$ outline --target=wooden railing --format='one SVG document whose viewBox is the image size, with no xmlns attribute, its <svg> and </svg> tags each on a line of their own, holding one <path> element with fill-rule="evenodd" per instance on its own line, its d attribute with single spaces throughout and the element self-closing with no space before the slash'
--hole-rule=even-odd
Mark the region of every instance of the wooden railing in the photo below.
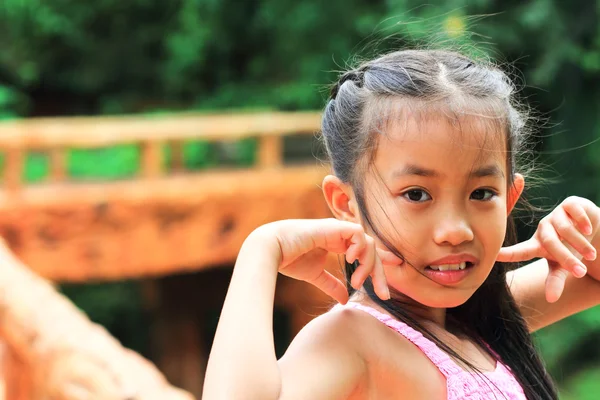
<svg viewBox="0 0 600 400">
<path fill-rule="evenodd" d="M 140 399 L 182 399 L 190 396 L 169 386 L 152 365 L 123 349 L 104 333 L 98 334 L 95 327 L 31 271 L 56 282 L 67 281 L 79 282 L 166 275 L 176 272 L 198 270 L 209 265 L 223 265 L 234 259 L 241 243 L 252 228 L 273 218 L 323 217 L 328 213 L 318 186 L 324 171 L 313 161 L 302 167 L 284 166 L 283 139 L 290 134 L 313 135 L 320 127 L 320 114 L 313 112 L 223 115 L 179 115 L 147 117 L 44 118 L 0 123 L 0 152 L 4 157 L 3 173 L 0 179 L 0 232 L 9 247 L 5 251 L 0 240 L 0 260 L 5 261 L 2 277 L 10 297 L 2 296 L 0 303 L 4 324 L 0 324 L 0 343 L 8 343 L 7 371 L 26 379 L 21 383 L 13 379 L 7 382 L 10 400 L 45 398 L 49 387 L 67 390 L 71 375 L 55 377 L 54 371 L 77 372 L 91 364 L 104 362 L 103 355 L 109 358 L 104 369 L 82 376 L 80 384 L 97 398 L 114 398 L 100 394 L 92 384 L 97 377 L 116 376 L 140 391 Z M 77 182 L 68 175 L 68 154 L 73 149 L 94 149 L 133 144 L 140 149 L 139 175 L 128 181 Z M 253 171 L 207 171 L 185 175 L 184 146 L 189 141 L 228 142 L 255 137 L 258 143 Z M 311 318 L 310 312 L 323 294 L 298 289 L 296 282 L 285 282 L 277 296 L 277 302 L 292 311 L 292 329 L 296 331 Z M 26 158 L 31 151 L 47 153 L 49 161 L 45 184 L 28 184 L 25 179 Z M 84 344 L 59 336 L 55 328 L 66 325 L 72 331 L 85 332 L 79 335 Z M 27 347 L 22 338 L 35 337 L 38 344 L 47 338 L 48 346 Z M 59 316 L 60 322 L 47 325 L 45 315 Z M 170 149 L 170 165 L 164 165 L 165 146 Z M 20 260 L 6 261 L 10 249 Z M 64 348 L 65 357 L 52 346 Z M 37 376 L 50 378 L 34 382 Z M 69 398 L 61 393 L 56 399 Z M 116 230 L 115 221 L 123 223 Z M 156 398 L 145 393 L 156 392 Z"/>
<path fill-rule="evenodd" d="M 91 279 L 118 279 L 161 275 L 228 264 L 234 260 L 245 237 L 259 225 L 281 218 L 318 218 L 330 216 L 319 186 L 328 170 L 312 158 L 312 146 L 307 148 L 306 165 L 287 165 L 284 161 L 284 138 L 294 135 L 314 135 L 320 128 L 320 114 L 316 112 L 271 112 L 225 115 L 178 114 L 163 116 L 44 118 L 0 123 L 0 153 L 5 157 L 0 189 L 0 232 L 13 252 L 36 272 L 51 280 L 80 282 Z M 114 148 L 122 145 L 139 146 L 138 174 L 127 179 L 105 180 L 71 178 L 67 158 L 71 150 Z M 186 172 L 183 153 L 186 143 L 200 140 L 208 143 L 236 141 L 248 138 L 257 139 L 254 165 L 243 168 L 212 168 Z M 48 154 L 47 174 L 42 182 L 28 183 L 25 179 L 26 157 L 31 152 Z M 170 165 L 164 158 L 167 147 L 170 152 Z"/>
<path fill-rule="evenodd" d="M 43 118 L 0 123 L 0 151 L 6 155 L 2 180 L 6 189 L 13 192 L 23 187 L 23 175 L 26 153 L 31 150 L 48 152 L 50 162 L 48 178 L 50 182 L 63 182 L 67 177 L 67 151 L 74 148 L 83 149 L 103 148 L 125 144 L 138 144 L 141 148 L 140 178 L 153 178 L 163 175 L 163 145 L 169 145 L 171 153 L 171 170 L 180 171 L 184 169 L 183 156 L 183 143 L 189 140 L 232 141 L 256 136 L 259 141 L 256 168 L 276 167 L 282 165 L 282 136 L 293 134 L 313 134 L 319 129 L 320 115 L 316 112 L 302 112 L 288 113 L 270 112 L 272 113 L 224 115 L 188 115 L 184 114 L 161 117 L 105 117 Z"/>
<path fill-rule="evenodd" d="M 0 378 L 4 379 L 5 391 L 0 390 L 0 399 L 13 400 L 38 400 L 47 399 L 66 400 L 86 398 L 104 400 L 114 399 L 165 400 L 194 400 L 192 395 L 170 385 L 160 371 L 151 362 L 130 350 L 125 348 L 103 328 L 93 322 L 48 282 L 34 274 L 7 250 L 4 243 L 0 238 L 0 291 L 2 295 L 0 299 L 0 345 L 3 350 L 0 354 Z"/>
</svg>

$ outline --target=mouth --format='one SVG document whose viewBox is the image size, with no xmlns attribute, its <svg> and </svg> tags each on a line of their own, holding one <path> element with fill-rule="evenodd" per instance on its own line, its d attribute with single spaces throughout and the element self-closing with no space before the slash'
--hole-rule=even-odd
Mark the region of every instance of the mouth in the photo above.
<svg viewBox="0 0 600 400">
<path fill-rule="evenodd" d="M 466 261 L 453 264 L 439 264 L 427 266 L 424 268 L 423 273 L 431 280 L 441 285 L 446 286 L 459 284 L 461 282 L 471 273 L 475 266 L 474 262 Z"/>
<path fill-rule="evenodd" d="M 452 264 L 444 264 L 425 266 L 426 271 L 428 269 L 434 271 L 457 271 L 464 270 L 468 268 L 472 268 L 475 264 L 469 261 L 465 261 L 463 262 Z"/>
</svg>

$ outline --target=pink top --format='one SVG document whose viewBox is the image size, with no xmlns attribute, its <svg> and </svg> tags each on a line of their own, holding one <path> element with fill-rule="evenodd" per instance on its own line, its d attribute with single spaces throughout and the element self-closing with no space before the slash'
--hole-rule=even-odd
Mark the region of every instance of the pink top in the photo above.
<svg viewBox="0 0 600 400">
<path fill-rule="evenodd" d="M 455 363 L 449 356 L 438 348 L 436 344 L 431 341 L 405 323 L 372 308 L 355 303 L 349 302 L 344 306 L 339 304 L 334 308 L 352 307 L 367 312 L 406 338 L 419 348 L 437 367 L 446 378 L 447 394 L 447 400 L 461 399 L 474 400 L 501 399 L 512 400 L 526 400 L 526 397 L 520 385 L 506 366 L 497 360 L 495 371 L 483 372 L 484 378 L 475 373 L 466 371 Z"/>
</svg>

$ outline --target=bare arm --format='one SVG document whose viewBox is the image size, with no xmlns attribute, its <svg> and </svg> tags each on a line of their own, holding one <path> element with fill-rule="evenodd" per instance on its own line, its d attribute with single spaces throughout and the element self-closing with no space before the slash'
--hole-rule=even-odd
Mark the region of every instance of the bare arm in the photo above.
<svg viewBox="0 0 600 400">
<path fill-rule="evenodd" d="M 376 249 L 373 239 L 366 236 L 360 225 L 331 219 L 320 220 L 295 220 L 281 221 L 259 228 L 248 237 L 240 250 L 221 315 L 208 363 L 203 396 L 206 400 L 221 399 L 338 399 L 347 398 L 348 390 L 352 390 L 363 376 L 364 364 L 347 332 L 352 330 L 346 323 L 342 313 L 332 313 L 307 326 L 294 342 L 280 364 L 276 359 L 272 327 L 274 295 L 278 271 L 293 278 L 303 280 L 316 286 L 340 302 L 344 303 L 349 299 L 344 284 L 324 269 L 327 251 L 333 251 L 339 254 L 350 252 L 363 264 L 363 270 L 354 273 L 352 280 L 359 288 L 370 274 L 382 294 L 389 297 L 380 257 L 389 262 L 397 263 L 402 260 L 390 258 L 391 253 Z"/>
<path fill-rule="evenodd" d="M 549 271 L 548 263 L 544 258 L 507 273 L 507 281 L 511 291 L 528 325 L 530 332 L 543 328 L 569 316 L 594 306 L 600 304 L 600 283 L 588 275 L 582 278 L 576 278 L 570 274 L 566 279 L 564 291 L 558 301 L 551 303 L 546 300 L 546 281 Z"/>
<path fill-rule="evenodd" d="M 360 386 L 365 383 L 367 375 L 367 364 L 359 351 L 360 343 L 355 334 L 357 321 L 356 314 L 346 311 L 324 314 L 310 322 L 296 337 L 285 354 L 279 362 L 282 380 L 282 391 L 279 399 L 291 400 L 318 399 L 328 400 L 346 399 Z"/>
<path fill-rule="evenodd" d="M 272 324 L 275 287 L 278 267 L 277 253 L 270 242 L 265 243 L 265 238 L 253 234 L 244 243 L 239 253 L 217 328 L 206 371 L 203 393 L 203 398 L 207 400 L 243 399 L 277 399 L 281 389 L 281 379 L 275 353 Z"/>
</svg>

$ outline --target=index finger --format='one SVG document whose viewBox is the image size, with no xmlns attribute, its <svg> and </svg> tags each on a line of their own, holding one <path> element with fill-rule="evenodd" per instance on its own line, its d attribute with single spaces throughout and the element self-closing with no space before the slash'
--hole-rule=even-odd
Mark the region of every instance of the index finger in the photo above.
<svg viewBox="0 0 600 400">
<path fill-rule="evenodd" d="M 342 304 L 346 304 L 348 300 L 348 294 L 347 290 L 345 286 L 341 281 L 326 270 L 323 270 L 317 277 L 309 282 L 310 283 L 318 288 L 322 291 Z"/>
<path fill-rule="evenodd" d="M 379 257 L 383 265 L 397 266 L 400 265 L 404 263 L 404 259 L 400 258 L 390 251 L 379 248 L 376 249 L 376 250 Z"/>
<path fill-rule="evenodd" d="M 380 259 L 376 257 L 373 271 L 372 276 L 372 281 L 374 289 L 379 297 L 383 300 L 389 300 L 391 297 L 382 263 Z"/>
<path fill-rule="evenodd" d="M 500 262 L 512 262 L 525 261 L 544 256 L 543 250 L 540 246 L 538 241 L 533 238 L 528 240 L 511 246 L 501 248 L 496 260 Z"/>
</svg>

